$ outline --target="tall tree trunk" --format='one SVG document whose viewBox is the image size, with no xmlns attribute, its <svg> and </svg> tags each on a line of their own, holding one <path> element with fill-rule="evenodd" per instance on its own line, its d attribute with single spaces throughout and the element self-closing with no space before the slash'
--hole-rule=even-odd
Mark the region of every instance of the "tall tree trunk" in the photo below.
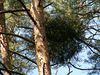
<svg viewBox="0 0 100 75">
<path fill-rule="evenodd" d="M 45 32 L 44 24 L 44 20 L 43 5 L 43 0 L 32 0 L 31 12 L 34 19 L 35 19 L 36 23 L 36 25 L 33 25 L 34 33 L 34 37 L 36 48 L 37 62 L 38 69 L 39 75 L 51 75 L 50 65 L 49 60 L 48 50 L 46 37 Z"/>
<path fill-rule="evenodd" d="M 0 34 L 0 45 L 1 49 L 0 50 L 1 50 L 2 62 L 9 71 L 11 68 L 11 62 L 10 64 L 11 59 L 10 56 L 11 58 L 9 51 L 8 52 L 9 49 L 7 37 L 6 35 Z M 0 14 L 0 32 L 4 32 L 2 33 L 6 32 L 5 21 L 5 15 L 4 14 Z M 3 7 L 4 0 L 0 0 L 0 11 L 3 11 L 4 9 L 4 5 Z M 4 75 L 11 75 L 6 71 L 5 70 Z"/>
</svg>

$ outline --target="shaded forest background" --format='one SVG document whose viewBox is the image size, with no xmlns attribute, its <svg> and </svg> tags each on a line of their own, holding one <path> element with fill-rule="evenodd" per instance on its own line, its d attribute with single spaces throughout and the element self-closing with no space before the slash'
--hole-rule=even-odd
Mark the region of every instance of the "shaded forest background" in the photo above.
<svg viewBox="0 0 100 75">
<path fill-rule="evenodd" d="M 67 75 L 71 75 L 72 72 L 71 67 L 73 67 L 80 70 L 85 70 L 89 72 L 88 74 L 91 75 L 99 75 L 100 73 L 100 37 L 99 39 L 100 33 L 100 0 L 45 0 L 43 4 L 43 8 L 44 14 L 43 13 L 44 20 L 43 24 L 45 28 L 45 32 L 47 40 L 48 51 L 49 57 L 50 66 L 54 68 L 55 69 L 61 66 L 65 66 L 67 65 L 69 69 Z M 6 0 L 2 3 L 3 0 L 0 1 L 0 6 L 3 4 L 4 5 L 4 9 L 0 8 L 0 18 L 4 18 L 4 23 L 2 19 L 1 21 L 0 19 L 0 44 L 1 44 L 0 49 L 1 50 L 0 57 L 0 71 L 3 73 L 8 72 L 8 74 L 6 75 L 26 75 L 33 70 L 38 67 L 37 62 L 36 50 L 35 46 L 36 46 L 34 38 L 34 30 L 33 30 L 35 25 L 32 23 L 35 23 L 33 17 L 32 19 L 31 5 L 32 1 L 36 1 L 34 0 Z M 85 58 L 78 55 L 84 51 L 88 54 L 84 54 L 89 58 L 84 60 L 84 63 L 92 64 L 92 67 L 88 68 L 83 68 L 77 67 L 76 61 L 77 62 L 81 62 L 81 58 Z M 3 50 L 2 45 L 2 36 L 7 39 L 6 44 L 9 46 L 5 49 L 7 50 L 8 56 L 6 56 L 7 61 L 10 61 L 10 63 L 5 64 L 2 58 L 4 53 L 1 51 Z M 11 65 L 9 69 L 7 65 Z M 5 17 L 2 17 L 2 15 L 5 15 Z M 5 23 L 4 26 L 1 25 Z M 1 30 L 4 28 L 4 31 Z"/>
</svg>

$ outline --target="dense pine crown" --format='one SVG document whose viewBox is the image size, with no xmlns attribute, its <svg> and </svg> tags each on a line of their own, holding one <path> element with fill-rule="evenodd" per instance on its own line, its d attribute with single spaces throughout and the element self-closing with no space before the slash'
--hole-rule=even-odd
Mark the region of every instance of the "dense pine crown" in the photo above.
<svg viewBox="0 0 100 75">
<path fill-rule="evenodd" d="M 47 40 L 47 42 L 49 58 L 50 65 L 57 66 L 61 66 L 70 64 L 69 61 L 74 63 L 74 65 L 76 65 L 75 63 L 81 58 L 85 58 L 83 57 L 78 56 L 79 53 L 82 53 L 83 49 L 85 51 L 87 51 L 88 58 L 89 59 L 84 61 L 87 62 L 93 65 L 92 69 L 95 69 L 100 68 L 100 47 L 99 49 L 100 41 L 99 37 L 100 35 L 100 1 L 98 0 L 44 0 L 43 6 L 43 10 L 44 14 L 42 15 L 44 18 L 43 24 L 45 31 L 46 36 L 45 37 Z M 7 42 L 9 45 L 9 50 L 8 50 L 11 54 L 12 59 L 11 62 L 12 68 L 14 72 L 10 71 L 7 72 L 14 74 L 13 73 L 15 72 L 19 74 L 21 73 L 27 75 L 27 73 L 28 73 L 38 67 L 37 66 L 36 60 L 37 58 L 36 52 L 36 48 L 35 50 L 36 44 L 35 39 L 33 39 L 35 35 L 34 34 L 34 24 L 30 17 L 29 14 L 32 15 L 32 14 L 30 11 L 32 3 L 32 1 L 36 1 L 34 0 L 5 0 L 4 5 L 4 9 L 6 9 L 2 11 L 0 6 L 0 15 L 3 13 L 5 13 L 5 21 L 6 31 L 5 33 L 1 33 L 0 31 L 0 35 L 7 35 L 8 42 Z M 93 75 L 94 73 L 98 74 L 100 73 L 99 70 L 94 70 L 89 72 L 90 75 Z M 5 69 L 2 63 L 1 63 L 0 68 L 4 68 L 2 69 L 0 69 L 2 73 L 3 72 L 4 74 L 4 69 Z M 0 52 L 0 62 L 3 62 L 2 61 L 2 55 Z M 40 21 L 37 19 L 35 19 L 35 21 Z M 30 16 L 34 18 L 33 19 L 35 18 L 32 16 Z M 27 10 L 24 9 L 27 8 Z M 43 40 L 44 42 L 44 37 Z M 2 1 L 4 0 L 0 0 Z"/>
</svg>

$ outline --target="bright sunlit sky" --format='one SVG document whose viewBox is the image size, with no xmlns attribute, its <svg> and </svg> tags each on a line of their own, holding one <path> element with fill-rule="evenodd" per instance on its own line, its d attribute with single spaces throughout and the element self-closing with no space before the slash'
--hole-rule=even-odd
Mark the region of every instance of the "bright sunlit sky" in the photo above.
<svg viewBox="0 0 100 75">
<path fill-rule="evenodd" d="M 77 62 L 76 60 L 76 64 L 74 61 L 74 63 L 76 66 L 84 69 L 85 68 L 91 68 L 91 65 L 87 63 L 84 63 L 84 59 L 87 59 L 87 53 L 88 49 L 84 49 L 83 51 L 78 54 L 78 55 L 80 58 L 79 59 L 81 60 Z M 61 66 L 63 67 L 59 67 L 58 69 L 51 69 L 52 75 L 66 75 L 68 74 L 68 67 L 66 66 Z M 81 70 L 78 70 L 72 67 L 71 69 L 72 73 L 69 75 L 87 75 L 89 71 L 83 70 L 85 71 Z M 29 75 L 38 75 L 38 71 L 39 70 L 35 69 L 33 71 L 28 74 Z M 56 74 L 56 73 L 57 73 L 58 74 Z"/>
<path fill-rule="evenodd" d="M 56 71 L 57 73 L 57 75 L 67 75 L 68 72 L 67 67 L 59 67 L 61 68 L 54 70 L 53 68 L 52 73 L 52 75 L 56 75 Z M 73 68 L 73 72 L 69 75 L 87 75 L 87 72 L 86 71 L 82 71 L 74 69 Z M 38 75 L 38 72 L 36 68 L 35 70 L 32 70 L 34 71 L 28 74 L 29 75 Z"/>
<path fill-rule="evenodd" d="M 65 67 L 61 67 L 57 69 L 52 69 L 52 75 L 63 75 L 67 75 L 68 71 L 67 66 Z M 87 75 L 87 71 L 82 71 L 72 68 L 71 70 L 74 71 L 69 75 Z M 38 75 L 38 72 L 36 68 L 35 70 L 34 70 L 30 73 L 27 75 Z M 57 71 L 57 74 L 56 73 Z"/>
</svg>

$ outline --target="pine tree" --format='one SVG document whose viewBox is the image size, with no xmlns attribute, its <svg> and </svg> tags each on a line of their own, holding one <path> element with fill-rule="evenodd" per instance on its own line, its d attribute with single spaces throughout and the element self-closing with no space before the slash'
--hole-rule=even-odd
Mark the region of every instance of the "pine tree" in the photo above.
<svg viewBox="0 0 100 75">
<path fill-rule="evenodd" d="M 9 47 L 7 37 L 6 35 L 0 34 L 0 42 L 1 50 L 2 62 L 5 66 L 7 69 L 5 70 L 8 70 L 4 72 L 4 75 L 9 75 L 11 74 L 7 71 L 10 70 L 11 70 L 11 61 L 10 63 L 11 59 L 11 56 L 9 55 L 11 55 L 8 50 L 9 50 Z M 6 32 L 5 19 L 5 14 L 0 14 L 0 31 L 1 33 L 5 33 Z M 4 9 L 4 5 L 3 7 L 4 0 L 0 0 L 0 11 L 3 11 Z"/>
<path fill-rule="evenodd" d="M 32 0 L 31 12 L 34 19 L 35 19 L 36 23 L 36 24 L 33 25 L 34 33 L 34 37 L 36 48 L 36 50 L 37 62 L 39 75 L 51 75 L 50 67 L 49 58 L 48 50 L 46 37 L 45 32 L 44 24 L 44 20 L 43 5 L 43 0 Z"/>
</svg>

